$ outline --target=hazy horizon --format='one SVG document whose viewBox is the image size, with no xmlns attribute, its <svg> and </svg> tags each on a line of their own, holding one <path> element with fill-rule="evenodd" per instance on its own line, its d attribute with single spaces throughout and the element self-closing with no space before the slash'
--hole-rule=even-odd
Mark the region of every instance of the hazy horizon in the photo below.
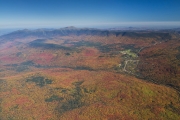
<svg viewBox="0 0 180 120">
<path fill-rule="evenodd" d="M 0 27 L 1 29 L 10 28 L 59 28 L 69 26 L 82 27 L 101 28 L 124 27 L 152 27 L 169 28 L 180 27 L 180 15 L 179 17 L 180 6 L 179 8 L 180 1 L 176 0 L 132 0 L 24 0 L 0 0 L 0 12 L 1 18 Z"/>
</svg>

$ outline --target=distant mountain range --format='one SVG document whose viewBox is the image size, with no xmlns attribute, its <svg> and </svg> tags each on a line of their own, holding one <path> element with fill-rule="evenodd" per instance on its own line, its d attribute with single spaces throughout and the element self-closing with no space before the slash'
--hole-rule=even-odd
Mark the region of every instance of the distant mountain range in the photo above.
<svg viewBox="0 0 180 120">
<path fill-rule="evenodd" d="M 107 30 L 91 28 L 78 28 L 71 26 L 69 27 L 68 27 L 57 29 L 41 29 L 31 30 L 27 29 L 19 30 L 13 32 L 0 36 L 0 41 L 16 39 L 17 38 L 35 37 L 44 38 L 49 38 L 59 36 L 75 35 L 78 36 L 83 35 L 100 36 L 117 36 L 115 37 L 121 36 L 134 37 L 132 38 L 141 37 L 148 37 L 152 38 L 157 37 L 164 39 L 170 39 L 171 37 L 170 33 L 173 32 L 180 32 L 180 28 L 174 29 L 165 30 L 151 31 L 147 30 L 147 31 L 144 30 L 142 31 L 139 29 L 130 28 L 129 30 L 121 30 L 111 29 Z"/>
</svg>

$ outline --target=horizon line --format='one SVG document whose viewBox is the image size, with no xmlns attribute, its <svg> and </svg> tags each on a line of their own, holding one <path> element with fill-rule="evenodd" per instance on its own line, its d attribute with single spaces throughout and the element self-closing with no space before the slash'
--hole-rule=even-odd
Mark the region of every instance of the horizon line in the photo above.
<svg viewBox="0 0 180 120">
<path fill-rule="evenodd" d="M 87 23 L 81 24 L 75 23 L 71 23 L 67 24 L 69 23 L 64 24 L 60 23 L 54 23 L 40 24 L 34 23 L 36 24 L 20 24 L 18 25 L 19 24 L 14 25 L 12 24 L 4 25 L 0 25 L 0 29 L 6 29 L 10 28 L 8 29 L 19 28 L 60 28 L 69 26 L 82 27 L 91 27 L 96 28 L 107 27 L 105 28 L 110 27 L 180 27 L 180 21 L 141 21 L 143 22 L 140 21 L 136 22 L 107 22 L 95 23 L 91 23 L 85 24 Z"/>
</svg>

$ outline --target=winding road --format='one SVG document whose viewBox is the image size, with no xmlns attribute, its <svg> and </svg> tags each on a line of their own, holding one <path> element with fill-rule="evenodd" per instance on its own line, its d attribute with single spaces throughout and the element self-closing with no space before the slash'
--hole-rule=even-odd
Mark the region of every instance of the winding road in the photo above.
<svg viewBox="0 0 180 120">
<path fill-rule="evenodd" d="M 131 71 L 126 70 L 126 67 L 128 63 L 128 62 L 132 61 L 130 62 L 139 62 L 139 60 L 134 60 L 130 59 L 132 60 L 126 60 L 124 61 L 125 63 L 123 70 L 125 72 L 131 73 Z M 157 42 L 153 44 L 145 47 L 143 47 L 138 51 L 137 55 L 139 55 L 139 54 L 143 49 L 151 47 L 162 43 L 164 42 L 158 42 L 157 44 Z"/>
</svg>

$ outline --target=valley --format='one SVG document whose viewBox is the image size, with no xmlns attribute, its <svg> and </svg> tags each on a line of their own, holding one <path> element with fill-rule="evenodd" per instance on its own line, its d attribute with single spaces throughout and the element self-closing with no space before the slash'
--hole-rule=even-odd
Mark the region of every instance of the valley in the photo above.
<svg viewBox="0 0 180 120">
<path fill-rule="evenodd" d="M 173 30 L 147 30 L 131 30 L 127 31 L 115 30 L 105 30 L 86 28 L 65 27 L 65 28 L 48 30 L 44 29 L 30 30 L 20 30 L 4 35 L 0 36 L 0 119 L 5 120 L 22 120 L 26 119 L 31 120 L 93 120 L 145 120 L 149 119 L 158 120 L 180 120 L 180 44 L 179 31 Z"/>
</svg>

